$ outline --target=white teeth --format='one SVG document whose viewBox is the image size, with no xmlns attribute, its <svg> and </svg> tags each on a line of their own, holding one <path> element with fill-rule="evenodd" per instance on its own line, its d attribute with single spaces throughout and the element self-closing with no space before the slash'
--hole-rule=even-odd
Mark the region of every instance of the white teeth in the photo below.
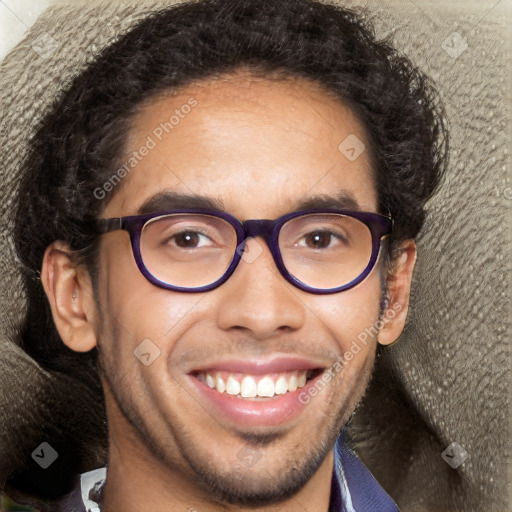
<svg viewBox="0 0 512 512">
<path fill-rule="evenodd" d="M 290 391 L 294 391 L 296 390 L 298 386 L 297 382 L 297 378 L 294 373 L 290 378 L 288 384 L 288 390 Z"/>
<path fill-rule="evenodd" d="M 275 394 L 285 394 L 288 390 L 288 383 L 284 377 L 279 377 L 275 384 L 275 388 L 274 390 Z"/>
<path fill-rule="evenodd" d="M 307 371 L 287 372 L 281 375 L 276 376 L 275 374 L 262 376 L 256 376 L 246 375 L 242 377 L 240 374 L 228 374 L 224 372 L 217 371 L 212 373 L 203 373 L 200 378 L 209 388 L 214 389 L 220 393 L 226 393 L 233 396 L 239 396 L 243 398 L 270 398 L 276 395 L 283 395 L 288 392 L 292 392 L 304 386 L 307 380 Z"/>
<path fill-rule="evenodd" d="M 236 380 L 235 380 L 233 376 L 229 375 L 226 386 L 226 392 L 231 395 L 235 396 L 239 394 L 241 389 L 240 383 Z"/>
<path fill-rule="evenodd" d="M 257 388 L 257 392 L 258 396 L 263 397 L 270 397 L 274 396 L 275 387 L 272 379 L 268 376 L 261 379 L 258 384 Z"/>
<path fill-rule="evenodd" d="M 226 384 L 223 378 L 219 376 L 217 376 L 217 383 L 216 388 L 218 392 L 223 393 L 226 391 Z"/>
<path fill-rule="evenodd" d="M 252 398 L 257 396 L 258 392 L 258 388 L 254 379 L 249 376 L 243 378 L 241 385 L 241 396 L 245 398 Z"/>
<path fill-rule="evenodd" d="M 209 374 L 207 374 L 206 377 L 206 383 L 210 388 L 214 388 L 215 386 L 214 378 Z"/>
</svg>

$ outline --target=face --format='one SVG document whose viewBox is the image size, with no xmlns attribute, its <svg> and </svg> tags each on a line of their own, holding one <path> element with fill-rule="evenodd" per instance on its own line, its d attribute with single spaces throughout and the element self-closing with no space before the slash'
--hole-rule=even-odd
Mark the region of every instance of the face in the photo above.
<svg viewBox="0 0 512 512">
<path fill-rule="evenodd" d="M 379 264 L 363 282 L 344 292 L 322 295 L 305 292 L 288 283 L 280 274 L 263 239 L 250 240 L 247 247 L 259 256 L 242 260 L 232 276 L 218 288 L 204 293 L 185 293 L 166 290 L 149 283 L 136 267 L 127 231 L 118 230 L 101 236 L 97 293 L 97 316 L 91 331 L 99 348 L 111 439 L 119 451 L 133 449 L 145 460 L 220 502 L 262 504 L 276 502 L 296 493 L 307 481 L 322 473 L 329 476 L 333 465 L 330 453 L 335 439 L 360 400 L 371 375 L 376 348 L 375 325 L 379 319 L 382 283 Z M 171 208 L 174 203 L 150 200 L 163 193 L 209 198 L 238 219 L 273 219 L 297 209 L 305 200 L 335 200 L 342 196 L 351 198 L 361 211 L 377 212 L 377 192 L 366 151 L 354 160 L 348 158 L 337 148 L 350 134 L 366 144 L 364 130 L 351 111 L 307 81 L 274 82 L 238 74 L 215 81 L 194 84 L 176 95 L 163 96 L 144 105 L 134 121 L 126 148 L 125 162 L 152 137 L 154 145 L 123 180 L 103 211 L 102 218 L 136 215 L 144 204 L 145 211 Z M 224 391 L 225 383 L 232 392 L 248 376 L 248 384 L 273 381 L 274 393 L 279 382 L 283 393 L 268 397 L 241 398 Z M 147 354 L 145 364 L 134 355 L 140 345 Z M 172 128 L 161 128 L 175 114 Z M 366 328 L 365 342 L 358 341 Z"/>
</svg>

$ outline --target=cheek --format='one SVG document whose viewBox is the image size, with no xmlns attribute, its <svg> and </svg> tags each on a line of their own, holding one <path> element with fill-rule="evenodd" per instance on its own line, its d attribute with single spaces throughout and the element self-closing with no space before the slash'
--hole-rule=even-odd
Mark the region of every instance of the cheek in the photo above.
<svg viewBox="0 0 512 512">
<path fill-rule="evenodd" d="M 205 294 L 189 294 L 172 292 L 151 284 L 141 273 L 136 265 L 129 244 L 119 243 L 114 257 L 106 251 L 100 261 L 98 277 L 98 290 L 104 327 L 108 330 L 109 324 L 115 323 L 115 330 L 123 340 L 123 346 L 132 350 L 145 339 L 149 339 L 163 349 L 175 335 L 179 331 L 193 321 L 196 307 Z"/>
<path fill-rule="evenodd" d="M 355 360 L 355 354 L 367 354 L 375 345 L 377 336 L 376 327 L 379 317 L 381 293 L 381 282 L 378 272 L 373 272 L 364 282 L 349 290 L 337 294 L 311 297 L 307 303 L 312 312 L 330 332 L 337 343 L 340 355 L 344 355 L 348 351 L 352 352 Z"/>
</svg>

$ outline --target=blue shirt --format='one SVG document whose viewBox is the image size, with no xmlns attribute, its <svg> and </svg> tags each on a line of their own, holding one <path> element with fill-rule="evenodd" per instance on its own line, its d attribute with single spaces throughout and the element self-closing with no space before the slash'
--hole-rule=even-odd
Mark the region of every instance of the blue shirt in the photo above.
<svg viewBox="0 0 512 512">
<path fill-rule="evenodd" d="M 347 438 L 346 428 L 344 428 L 339 435 L 334 448 L 334 464 L 329 512 L 399 512 L 399 508 L 391 498 L 378 483 L 367 468 L 347 445 L 346 436 Z"/>
<path fill-rule="evenodd" d="M 329 512 L 400 512 L 397 506 L 351 449 L 347 446 L 346 435 L 346 428 L 344 428 L 338 437 L 334 449 L 334 466 L 331 484 L 331 491 Z M 100 512 L 99 504 L 106 475 L 106 466 L 80 475 L 80 486 L 63 500 L 60 505 L 59 512 Z"/>
</svg>

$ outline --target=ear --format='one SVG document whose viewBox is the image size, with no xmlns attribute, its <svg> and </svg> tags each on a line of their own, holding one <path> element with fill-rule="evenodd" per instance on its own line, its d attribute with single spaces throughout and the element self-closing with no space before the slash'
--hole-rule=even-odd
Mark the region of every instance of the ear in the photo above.
<svg viewBox="0 0 512 512">
<path fill-rule="evenodd" d="M 78 352 L 87 352 L 96 346 L 97 340 L 95 325 L 96 326 L 97 311 L 93 293 L 92 285 L 89 274 L 83 266 L 76 266 L 70 257 L 70 246 L 62 241 L 56 241 L 47 247 L 43 259 L 41 274 L 41 280 L 51 308 L 53 319 L 62 341 L 71 349 Z"/>
<path fill-rule="evenodd" d="M 379 330 L 378 341 L 381 345 L 388 345 L 396 341 L 404 330 L 409 304 L 409 300 L 413 270 L 416 260 L 416 247 L 413 240 L 408 240 L 401 245 L 400 253 L 394 262 L 392 262 L 392 268 L 387 281 L 387 295 L 388 301 L 382 316 L 382 328 Z"/>
</svg>

